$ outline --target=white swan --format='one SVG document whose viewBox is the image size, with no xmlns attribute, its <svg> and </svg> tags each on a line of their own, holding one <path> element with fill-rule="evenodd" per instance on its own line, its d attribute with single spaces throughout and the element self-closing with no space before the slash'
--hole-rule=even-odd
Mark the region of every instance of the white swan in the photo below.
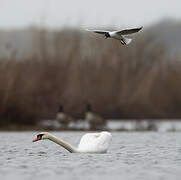
<svg viewBox="0 0 181 180">
<path fill-rule="evenodd" d="M 112 137 L 111 133 L 104 131 L 103 132 L 97 133 L 88 133 L 84 135 L 81 139 L 79 144 L 77 148 L 62 140 L 47 132 L 42 132 L 39 134 L 37 136 L 33 141 L 34 142 L 41 140 L 48 139 L 54 142 L 63 147 L 67 150 L 72 153 L 106 153 L 111 141 Z"/>
<path fill-rule="evenodd" d="M 96 30 L 91 30 L 87 29 L 85 30 L 93 32 L 95 33 L 102 34 L 104 35 L 106 39 L 108 38 L 112 38 L 120 41 L 122 45 L 128 45 L 133 40 L 124 36 L 129 35 L 140 31 L 143 27 L 138 28 L 128 29 L 117 31 L 112 31 Z"/>
</svg>

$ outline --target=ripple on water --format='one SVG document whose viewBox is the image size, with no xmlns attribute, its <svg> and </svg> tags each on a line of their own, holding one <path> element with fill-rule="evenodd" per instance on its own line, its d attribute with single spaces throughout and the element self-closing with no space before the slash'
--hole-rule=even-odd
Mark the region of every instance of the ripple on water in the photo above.
<svg viewBox="0 0 181 180">
<path fill-rule="evenodd" d="M 2 137 L 0 145 L 0 179 L 43 179 L 88 179 L 93 180 L 120 179 L 140 179 L 138 180 L 147 179 L 156 179 L 180 180 L 181 173 L 180 169 L 181 159 L 181 133 L 149 133 L 145 132 L 141 133 L 113 133 L 113 140 L 111 145 L 107 154 L 71 154 L 55 144 L 45 141 L 37 143 L 32 143 L 34 132 L 8 133 L 1 132 L 0 135 Z M 78 142 L 83 133 L 73 132 L 63 132 L 59 133 L 57 131 L 55 134 L 75 145 L 75 142 Z"/>
</svg>

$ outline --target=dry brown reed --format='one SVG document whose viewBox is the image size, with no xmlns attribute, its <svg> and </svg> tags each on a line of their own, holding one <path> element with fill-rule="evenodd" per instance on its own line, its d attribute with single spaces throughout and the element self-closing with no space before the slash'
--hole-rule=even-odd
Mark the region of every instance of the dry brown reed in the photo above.
<svg viewBox="0 0 181 180">
<path fill-rule="evenodd" d="M 163 43 L 157 41 L 157 37 L 150 35 L 146 31 L 137 35 L 131 45 L 124 47 L 119 42 L 112 40 L 104 40 L 99 36 L 71 29 L 53 32 L 44 29 L 42 30 L 34 30 L 33 48 L 32 57 L 21 60 L 17 59 L 12 55 L 9 59 L 0 59 L 0 124 L 34 124 L 36 121 L 49 118 L 54 118 L 58 108 L 59 104 L 63 104 L 66 112 L 77 118 L 82 117 L 85 112 L 85 107 L 87 103 L 91 103 L 95 112 L 107 118 L 181 118 L 181 96 L 180 92 L 181 86 L 181 62 L 178 58 L 172 59 L 168 59 L 166 55 L 167 50 Z"/>
</svg>

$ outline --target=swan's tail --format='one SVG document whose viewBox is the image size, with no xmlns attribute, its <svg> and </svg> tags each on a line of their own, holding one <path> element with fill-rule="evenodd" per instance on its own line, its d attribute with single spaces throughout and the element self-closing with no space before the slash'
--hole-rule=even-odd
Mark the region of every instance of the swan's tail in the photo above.
<svg viewBox="0 0 181 180">
<path fill-rule="evenodd" d="M 132 39 L 128 38 L 125 38 L 125 36 L 121 42 L 123 45 L 127 45 L 131 43 Z"/>
</svg>

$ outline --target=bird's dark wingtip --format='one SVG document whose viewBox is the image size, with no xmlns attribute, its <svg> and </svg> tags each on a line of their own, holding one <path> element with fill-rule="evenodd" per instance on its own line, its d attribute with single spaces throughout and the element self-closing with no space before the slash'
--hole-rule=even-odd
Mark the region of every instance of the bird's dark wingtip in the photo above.
<svg viewBox="0 0 181 180">
<path fill-rule="evenodd" d="M 139 29 L 139 30 L 143 29 L 143 27 L 142 25 Z"/>
</svg>

